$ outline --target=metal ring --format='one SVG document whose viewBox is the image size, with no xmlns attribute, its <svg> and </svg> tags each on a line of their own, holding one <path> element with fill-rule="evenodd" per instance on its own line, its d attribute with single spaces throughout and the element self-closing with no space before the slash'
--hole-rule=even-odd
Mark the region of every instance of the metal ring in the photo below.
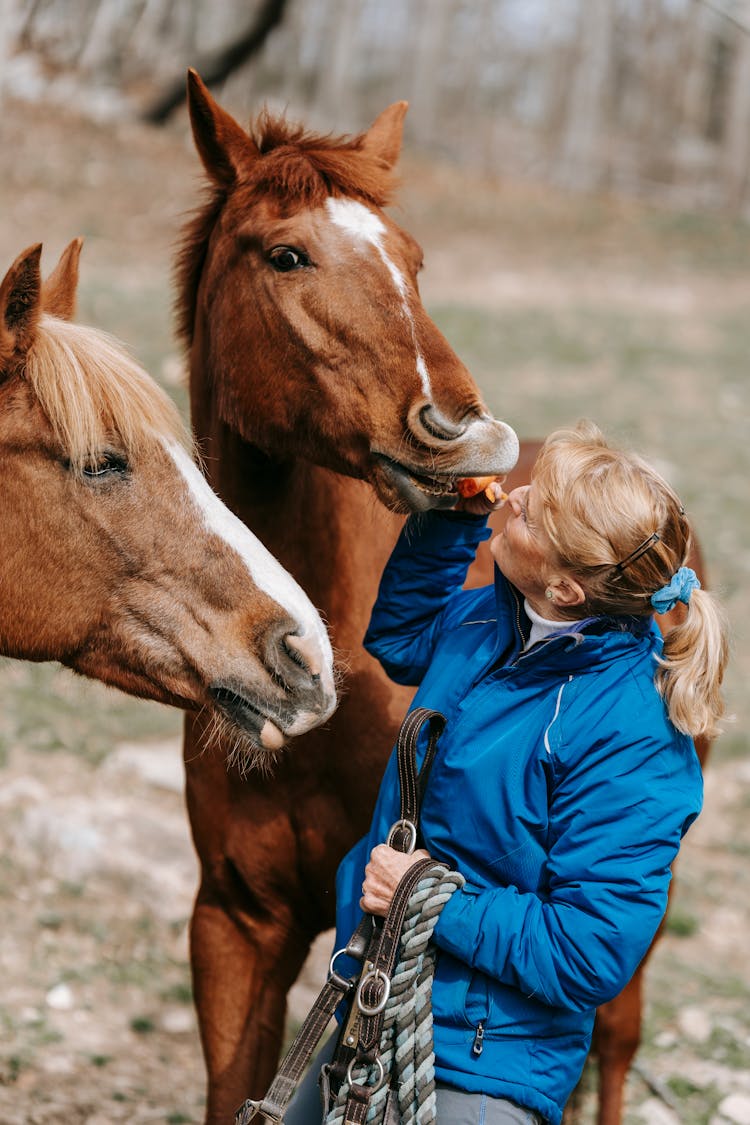
<svg viewBox="0 0 750 1125">
<path fill-rule="evenodd" d="M 334 975 L 334 965 L 337 958 L 342 955 L 346 954 L 347 950 L 344 946 L 334 952 L 330 960 L 329 965 L 328 973 L 329 977 Z"/>
<path fill-rule="evenodd" d="M 392 838 L 397 829 L 408 830 L 410 837 L 408 847 L 404 849 L 404 854 L 412 854 L 415 850 L 417 839 L 417 829 L 414 823 L 405 819 L 400 819 L 392 825 L 389 831 L 386 843 L 392 847 Z"/>
<path fill-rule="evenodd" d="M 380 969 L 373 969 L 365 974 L 361 979 L 357 991 L 357 1005 L 361 1013 L 366 1016 L 373 1016 L 378 1014 L 384 1010 L 390 994 L 391 986 L 391 979 Z M 372 978 L 376 979 L 379 978 L 384 982 L 384 993 L 382 998 L 375 1006 L 370 1006 L 363 1002 L 362 997 L 362 991 L 365 985 Z"/>
<path fill-rule="evenodd" d="M 371 1093 L 376 1091 L 383 1082 L 385 1073 L 383 1064 L 380 1058 L 376 1057 L 373 1062 L 379 1069 L 379 1073 L 375 1082 L 371 1087 Z M 346 1074 L 346 1079 L 350 1087 L 353 1083 L 352 1067 L 358 1062 L 356 1055 L 350 1062 Z M 364 1063 L 362 1065 L 370 1066 L 374 1064 Z"/>
</svg>

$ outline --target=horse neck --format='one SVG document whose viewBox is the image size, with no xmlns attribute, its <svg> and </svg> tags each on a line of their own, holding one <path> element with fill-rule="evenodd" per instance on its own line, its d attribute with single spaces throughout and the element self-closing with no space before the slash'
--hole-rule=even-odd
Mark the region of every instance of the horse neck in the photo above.
<svg viewBox="0 0 750 1125">
<path fill-rule="evenodd" d="M 374 599 L 376 587 L 402 521 L 379 504 L 368 485 L 302 459 L 278 460 L 247 442 L 223 423 L 213 420 L 204 433 L 196 433 L 210 481 L 223 500 L 258 537 L 298 582 L 330 623 L 337 645 L 359 646 Z"/>
</svg>

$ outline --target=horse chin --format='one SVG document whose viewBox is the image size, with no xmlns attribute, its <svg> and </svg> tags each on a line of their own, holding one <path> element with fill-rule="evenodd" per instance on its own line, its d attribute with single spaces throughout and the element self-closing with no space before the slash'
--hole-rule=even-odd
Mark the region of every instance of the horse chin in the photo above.
<svg viewBox="0 0 750 1125">
<path fill-rule="evenodd" d="M 399 514 L 408 514 L 426 511 L 432 509 L 452 509 L 458 500 L 458 494 L 455 488 L 455 480 L 422 474 L 380 454 L 375 454 L 374 471 L 372 483 L 382 503 L 391 510 Z"/>
</svg>

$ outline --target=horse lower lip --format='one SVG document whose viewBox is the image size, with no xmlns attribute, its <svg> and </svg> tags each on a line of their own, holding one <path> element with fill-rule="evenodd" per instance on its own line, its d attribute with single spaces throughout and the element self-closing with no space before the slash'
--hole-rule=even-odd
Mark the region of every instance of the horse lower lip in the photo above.
<svg viewBox="0 0 750 1125">
<path fill-rule="evenodd" d="M 257 737 L 269 721 L 269 717 L 266 713 L 244 696 L 224 687 L 210 688 L 210 693 L 218 709 L 232 722 L 245 730 L 249 730 Z M 278 723 L 276 719 L 270 719 L 273 726 L 278 728 Z"/>
</svg>

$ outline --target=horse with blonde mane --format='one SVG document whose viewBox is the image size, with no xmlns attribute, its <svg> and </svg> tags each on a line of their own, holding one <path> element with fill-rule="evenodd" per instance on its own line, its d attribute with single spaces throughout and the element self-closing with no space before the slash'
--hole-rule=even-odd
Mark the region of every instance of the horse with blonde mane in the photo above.
<svg viewBox="0 0 750 1125">
<path fill-rule="evenodd" d="M 192 444 L 170 399 L 120 346 L 101 331 L 73 324 L 81 240 L 73 241 L 44 285 L 40 273 L 40 244 L 21 253 L 0 283 L 0 523 L 4 532 L 0 560 L 0 654 L 32 661 L 53 660 L 132 694 L 200 712 L 207 727 L 221 730 L 223 748 L 246 770 L 250 762 L 267 765 L 286 740 L 329 718 L 335 704 L 331 649 L 326 630 L 306 595 L 250 532 L 218 501 L 192 459 Z"/>
<path fill-rule="evenodd" d="M 417 286 L 422 249 L 385 211 L 393 196 L 406 102 L 387 108 L 364 134 L 348 139 L 319 136 L 263 113 L 249 134 L 213 99 L 196 73 L 188 73 L 188 100 L 194 140 L 207 176 L 207 198 L 185 229 L 177 266 L 179 325 L 189 356 L 192 420 L 213 483 L 224 500 L 292 572 L 325 616 L 349 673 L 341 705 L 332 723 L 304 737 L 304 753 L 281 761 L 272 779 L 227 772 L 222 752 L 195 757 L 204 735 L 201 716 L 187 718 L 185 745 L 188 805 L 202 875 L 190 931 L 194 990 L 208 1075 L 207 1123 L 226 1122 L 245 1097 L 261 1097 L 274 1073 L 283 1033 L 286 997 L 315 935 L 334 922 L 334 873 L 343 854 L 365 832 L 388 754 L 412 694 L 396 687 L 361 647 L 379 580 L 405 513 L 455 505 L 458 477 L 509 474 L 507 487 L 527 482 L 539 445 L 518 445 L 510 428 L 491 418 L 472 378 L 422 307 Z M 640 975 L 622 996 L 600 1011 L 603 1125 L 619 1123 L 623 1081 L 640 1029 Z M 492 561 L 484 544 L 469 577 L 469 586 L 491 581 Z"/>
</svg>

